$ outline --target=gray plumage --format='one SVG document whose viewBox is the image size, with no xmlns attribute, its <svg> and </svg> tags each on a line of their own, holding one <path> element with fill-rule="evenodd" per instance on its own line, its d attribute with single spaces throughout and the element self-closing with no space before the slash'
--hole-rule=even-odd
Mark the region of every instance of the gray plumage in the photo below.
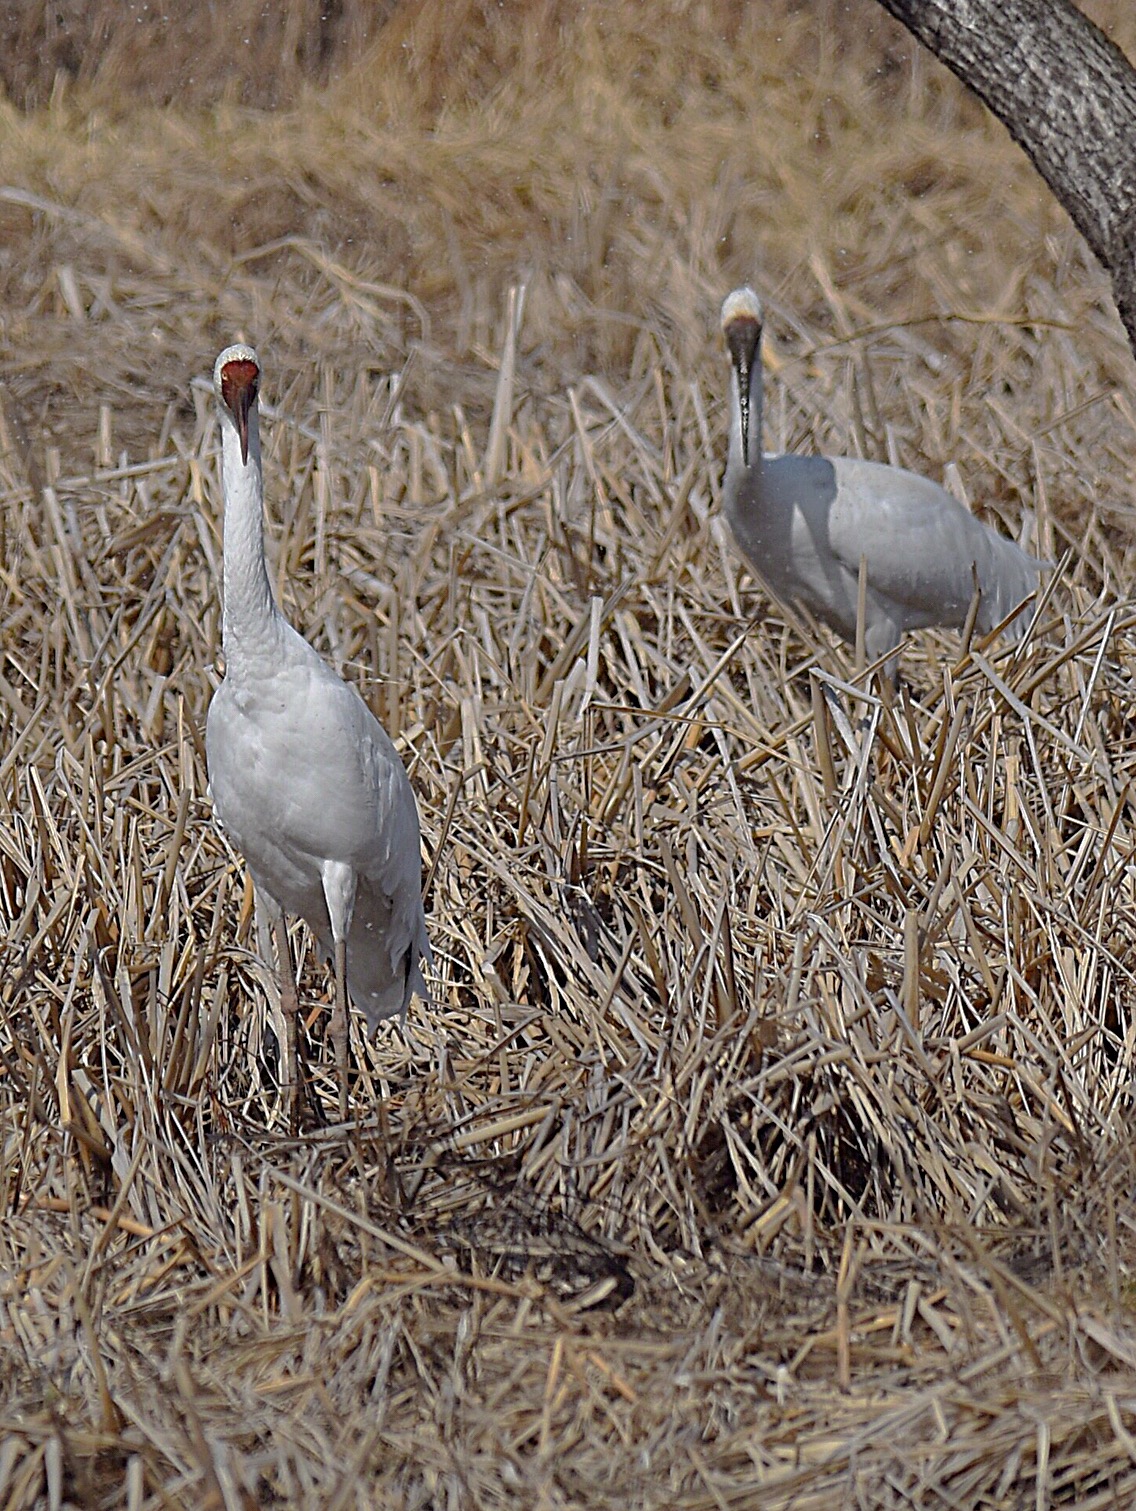
<svg viewBox="0 0 1136 1511">
<path fill-rule="evenodd" d="M 210 704 L 206 733 L 207 764 L 215 811 L 248 865 L 259 892 L 278 909 L 306 920 L 324 954 L 334 961 L 341 941 L 347 989 L 372 1030 L 383 1019 L 405 1011 L 414 992 L 427 996 L 418 960 L 431 960 L 422 900 L 419 821 L 415 797 L 397 750 L 355 689 L 346 684 L 282 616 L 271 591 L 264 558 L 262 473 L 257 408 L 260 367 L 251 347 L 232 346 L 220 354 L 213 374 L 221 425 L 224 510 L 223 681 Z"/>
<path fill-rule="evenodd" d="M 779 599 L 803 605 L 849 643 L 855 643 L 861 557 L 866 563 L 865 651 L 871 661 L 894 653 L 906 631 L 934 625 L 962 628 L 967 618 L 977 576 L 980 598 L 975 628 L 988 633 L 1037 588 L 1041 563 L 975 517 L 945 490 L 928 479 L 896 467 L 856 459 L 762 454 L 762 305 L 752 290 L 740 287 L 725 298 L 720 319 L 731 357 L 731 402 L 728 459 L 723 488 L 724 511 L 741 554 Z M 1005 631 L 1014 642 L 1025 633 L 1031 615 L 1024 609 Z M 888 671 L 894 676 L 897 657 L 889 656 Z"/>
</svg>

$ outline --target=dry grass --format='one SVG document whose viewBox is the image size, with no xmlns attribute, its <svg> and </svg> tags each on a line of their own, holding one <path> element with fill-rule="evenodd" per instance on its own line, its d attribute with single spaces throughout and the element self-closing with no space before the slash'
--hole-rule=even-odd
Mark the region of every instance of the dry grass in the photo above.
<svg viewBox="0 0 1136 1511">
<path fill-rule="evenodd" d="M 1133 1318 L 1133 831 L 1133 416 L 1130 360 L 1102 278 L 1011 143 L 871 7 L 706 4 L 659 9 L 538 5 L 503 21 L 473 5 L 398 8 L 365 65 L 283 113 L 129 106 L 100 83 L 27 116 L 3 106 L 6 184 L 0 188 L 0 914 L 8 925 L 0 981 L 0 1503 L 5 1507 L 942 1507 L 1127 1507 L 1136 1497 L 1136 1325 Z M 403 749 L 422 805 L 437 1002 L 360 1052 L 351 1123 L 291 1143 L 277 1082 L 279 1009 L 240 864 L 210 822 L 200 739 L 219 641 L 217 461 L 206 375 L 217 347 L 243 330 L 266 361 L 266 470 L 279 583 L 291 615 L 368 696 Z M 905 650 L 906 692 L 882 705 L 827 635 L 771 610 L 730 553 L 715 506 L 724 445 L 717 300 L 743 276 L 755 278 L 773 309 L 771 440 L 888 457 L 955 481 L 984 513 L 1064 562 L 1032 636 L 1018 652 L 927 633 Z M 325 977 L 309 957 L 302 977 L 321 1097 L 333 1107 Z"/>
</svg>

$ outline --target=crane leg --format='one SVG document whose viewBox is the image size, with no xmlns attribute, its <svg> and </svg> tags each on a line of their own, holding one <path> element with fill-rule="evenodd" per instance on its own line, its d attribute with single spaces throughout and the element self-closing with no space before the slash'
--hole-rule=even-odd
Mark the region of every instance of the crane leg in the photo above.
<svg viewBox="0 0 1136 1511">
<path fill-rule="evenodd" d="M 294 1137 L 299 1131 L 304 1092 L 304 1081 L 299 1044 L 298 1023 L 299 1011 L 298 996 L 285 917 L 282 912 L 278 912 L 274 922 L 277 949 L 281 1012 L 285 1023 L 286 1041 L 284 1073 L 286 1092 L 290 1099 L 290 1131 Z"/>
<path fill-rule="evenodd" d="M 338 1082 L 339 1116 L 341 1122 L 346 1121 L 348 1113 L 348 1069 L 349 1025 L 346 984 L 346 939 L 340 938 L 335 941 L 335 979 L 336 1003 L 331 1028 L 337 1063 Z"/>
<path fill-rule="evenodd" d="M 322 882 L 334 946 L 336 1002 L 330 1029 L 336 1056 L 339 1078 L 339 1113 L 341 1122 L 346 1120 L 348 1099 L 347 1066 L 349 1042 L 349 1026 L 347 996 L 347 939 L 350 931 L 357 886 L 357 875 L 348 863 L 326 860 L 321 867 Z"/>
</svg>

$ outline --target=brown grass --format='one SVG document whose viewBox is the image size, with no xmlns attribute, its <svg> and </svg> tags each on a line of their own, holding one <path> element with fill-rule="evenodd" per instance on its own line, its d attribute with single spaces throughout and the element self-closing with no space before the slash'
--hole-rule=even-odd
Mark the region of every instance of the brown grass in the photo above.
<svg viewBox="0 0 1136 1511">
<path fill-rule="evenodd" d="M 159 110 L 170 74 L 98 72 L 31 114 L 1 106 L 6 178 L 0 193 L 0 915 L 8 925 L 0 975 L 0 1506 L 15 1507 L 1005 1507 L 1123 1508 L 1136 1498 L 1136 1325 L 1133 1318 L 1133 694 L 1132 367 L 1102 276 L 1003 132 L 870 6 L 704 3 L 662 7 L 405 5 L 379 26 L 368 59 L 273 115 L 240 107 L 238 86 Z M 256 339 L 266 366 L 266 469 L 277 576 L 289 613 L 370 699 L 403 749 L 422 807 L 437 1002 L 359 1053 L 351 1122 L 291 1142 L 277 1084 L 279 1008 L 240 862 L 210 822 L 200 736 L 218 652 L 218 495 L 208 367 L 238 331 Z M 823 630 L 784 622 L 738 567 L 716 511 L 725 419 L 717 302 L 741 278 L 755 279 L 772 307 L 770 441 L 891 458 L 956 483 L 983 513 L 1063 562 L 1034 632 L 1018 652 L 928 632 L 905 649 L 902 697 L 882 704 Z M 333 1108 L 325 978 L 296 928 L 319 1096 Z"/>
</svg>

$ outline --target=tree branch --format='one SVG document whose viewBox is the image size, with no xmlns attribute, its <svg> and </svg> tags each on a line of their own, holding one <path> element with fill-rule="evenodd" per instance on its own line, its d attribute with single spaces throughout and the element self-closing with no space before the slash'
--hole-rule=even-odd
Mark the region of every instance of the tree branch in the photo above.
<svg viewBox="0 0 1136 1511">
<path fill-rule="evenodd" d="M 1069 0 L 878 0 L 988 106 L 1024 150 L 1111 277 L 1118 310 L 1136 355 L 1136 71 L 1119 48 Z"/>
</svg>

